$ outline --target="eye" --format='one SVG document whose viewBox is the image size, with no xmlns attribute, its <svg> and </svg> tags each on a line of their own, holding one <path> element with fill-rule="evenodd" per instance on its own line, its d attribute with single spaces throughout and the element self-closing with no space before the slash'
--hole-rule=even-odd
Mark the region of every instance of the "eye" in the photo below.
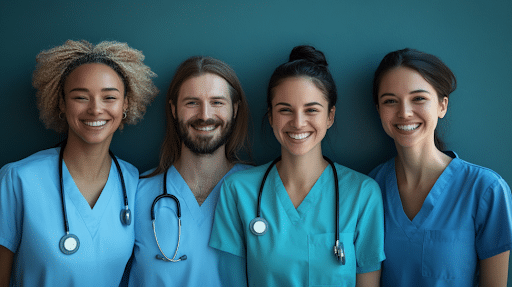
<svg viewBox="0 0 512 287">
<path fill-rule="evenodd" d="M 224 102 L 220 101 L 213 101 L 212 104 L 214 106 L 221 106 L 225 104 Z"/>
<path fill-rule="evenodd" d="M 397 102 L 393 99 L 385 99 L 383 102 L 383 104 L 392 104 Z"/>
<path fill-rule="evenodd" d="M 310 108 L 306 110 L 306 113 L 314 113 L 319 112 L 319 110 L 315 108 Z"/>
<path fill-rule="evenodd" d="M 421 101 L 426 100 L 426 98 L 422 96 L 418 96 L 414 98 L 414 101 Z"/>
<path fill-rule="evenodd" d="M 117 98 L 117 97 L 112 95 L 109 95 L 105 96 L 105 99 L 108 100 L 116 100 Z"/>
<path fill-rule="evenodd" d="M 198 105 L 198 102 L 196 101 L 188 101 L 184 104 L 188 106 L 194 106 Z"/>
<path fill-rule="evenodd" d="M 289 108 L 280 108 L 278 111 L 278 112 L 283 113 L 290 113 L 291 111 L 291 109 Z"/>
</svg>

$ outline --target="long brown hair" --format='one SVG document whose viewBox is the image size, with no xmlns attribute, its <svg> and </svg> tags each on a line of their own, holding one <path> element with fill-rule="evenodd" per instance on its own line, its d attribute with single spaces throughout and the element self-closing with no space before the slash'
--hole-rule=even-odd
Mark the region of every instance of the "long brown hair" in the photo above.
<svg viewBox="0 0 512 287">
<path fill-rule="evenodd" d="M 238 111 L 236 117 L 233 121 L 233 131 L 226 144 L 225 154 L 227 159 L 231 162 L 243 162 L 240 155 L 245 152 L 251 158 L 249 144 L 248 131 L 248 127 L 250 120 L 250 113 L 245 95 L 239 80 L 234 71 L 231 67 L 222 61 L 210 57 L 202 56 L 195 56 L 184 61 L 178 68 L 174 76 L 167 92 L 166 101 L 166 134 L 161 147 L 160 160 L 158 167 L 151 173 L 143 177 L 151 177 L 159 174 L 165 171 L 176 161 L 180 158 L 182 144 L 177 132 L 178 122 L 173 116 L 170 103 L 171 102 L 176 106 L 181 85 L 190 78 L 199 76 L 208 73 L 218 75 L 227 81 L 229 87 L 231 99 L 233 104 L 238 103 Z"/>
</svg>

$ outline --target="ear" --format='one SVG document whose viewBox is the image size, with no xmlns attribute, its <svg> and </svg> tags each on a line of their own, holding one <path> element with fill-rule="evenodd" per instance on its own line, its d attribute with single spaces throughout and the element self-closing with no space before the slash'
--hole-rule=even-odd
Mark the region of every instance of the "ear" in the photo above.
<svg viewBox="0 0 512 287">
<path fill-rule="evenodd" d="M 59 108 L 61 112 L 65 113 L 65 108 L 66 108 L 64 99 L 62 98 L 64 97 L 59 97 Z"/>
<path fill-rule="evenodd" d="M 128 97 L 126 97 L 124 99 L 123 110 L 125 113 L 128 109 L 129 105 L 129 101 Z"/>
<path fill-rule="evenodd" d="M 176 119 L 176 107 L 172 102 L 172 100 L 169 100 L 169 102 L 173 118 Z"/>
<path fill-rule="evenodd" d="M 442 101 L 439 104 L 438 113 L 438 117 L 443 119 L 447 112 L 448 104 L 449 100 L 448 97 L 443 97 Z"/>
<path fill-rule="evenodd" d="M 267 115 L 269 122 L 269 123 L 271 127 L 273 123 L 272 122 L 272 109 L 268 108 L 270 109 L 267 109 Z"/>
<path fill-rule="evenodd" d="M 239 105 L 239 101 L 233 104 L 233 119 L 237 117 L 237 114 Z"/>
<path fill-rule="evenodd" d="M 333 106 L 329 112 L 328 116 L 327 129 L 328 129 L 333 125 L 335 117 L 335 114 L 336 108 Z"/>
</svg>

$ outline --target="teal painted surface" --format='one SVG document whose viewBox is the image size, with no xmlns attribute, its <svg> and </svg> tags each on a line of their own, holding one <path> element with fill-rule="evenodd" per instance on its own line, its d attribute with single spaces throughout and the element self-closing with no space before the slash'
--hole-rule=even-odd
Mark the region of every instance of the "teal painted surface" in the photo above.
<svg viewBox="0 0 512 287">
<path fill-rule="evenodd" d="M 292 47 L 299 44 L 311 44 L 325 52 L 339 91 L 335 127 L 329 133 L 324 152 L 338 162 L 365 173 L 394 154 L 394 145 L 383 132 L 371 99 L 371 83 L 374 70 L 386 52 L 406 47 L 416 48 L 439 56 L 454 72 L 458 80 L 458 89 L 452 94 L 447 119 L 442 121 L 442 129 L 449 148 L 457 152 L 465 160 L 491 168 L 501 174 L 510 185 L 512 180 L 512 99 L 510 92 L 512 73 L 512 1 L 505 0 L 491 1 L 412 1 L 408 0 L 388 1 L 367 0 L 355 1 L 248 1 L 101 1 L 90 3 L 83 1 L 20 1 L 0 2 L 0 135 L 0 165 L 23 158 L 37 151 L 54 145 L 62 138 L 53 131 L 47 131 L 38 119 L 34 90 L 31 86 L 31 77 L 37 53 L 70 39 L 85 39 L 94 43 L 104 40 L 120 40 L 144 52 L 147 64 L 159 75 L 155 82 L 161 92 L 148 111 L 143 121 L 135 126 L 128 126 L 114 137 L 112 148 L 116 154 L 144 171 L 156 165 L 160 145 L 164 132 L 164 105 L 165 91 L 178 64 L 191 55 L 209 55 L 226 61 L 237 71 L 249 101 L 253 120 L 253 153 L 255 163 L 259 164 L 270 161 L 279 154 L 279 147 L 269 127 L 260 129 L 265 109 L 265 92 L 269 77 L 275 67 L 285 61 Z"/>
</svg>

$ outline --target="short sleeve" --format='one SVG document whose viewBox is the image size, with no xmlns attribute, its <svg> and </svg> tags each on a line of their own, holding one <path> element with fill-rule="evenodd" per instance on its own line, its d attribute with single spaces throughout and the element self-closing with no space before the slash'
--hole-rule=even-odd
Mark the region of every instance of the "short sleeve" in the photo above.
<svg viewBox="0 0 512 287">
<path fill-rule="evenodd" d="M 220 194 L 215 213 L 214 221 L 211 235 L 209 245 L 214 248 L 242 257 L 246 257 L 243 227 L 237 208 L 238 203 L 235 196 L 235 184 L 227 178 L 224 182 L 221 188 Z"/>
<path fill-rule="evenodd" d="M 365 273 L 375 271 L 380 269 L 381 261 L 385 260 L 384 249 L 384 221 L 382 197 L 378 184 L 373 179 L 368 179 L 362 184 L 361 191 L 361 195 L 358 201 L 359 207 L 359 212 L 356 229 L 355 240 L 355 248 L 357 260 L 357 273 Z"/>
<path fill-rule="evenodd" d="M 14 253 L 17 251 L 19 245 L 21 234 L 21 226 L 22 208 L 21 199 L 19 194 L 20 190 L 19 181 L 17 181 L 17 176 L 14 168 L 12 168 L 11 164 L 6 164 L 0 171 L 0 244 Z"/>
<path fill-rule="evenodd" d="M 475 220 L 476 234 L 476 248 L 479 259 L 486 259 L 511 249 L 512 239 L 512 197 L 510 188 L 501 177 L 491 184 L 483 194 L 478 207 Z"/>
</svg>

